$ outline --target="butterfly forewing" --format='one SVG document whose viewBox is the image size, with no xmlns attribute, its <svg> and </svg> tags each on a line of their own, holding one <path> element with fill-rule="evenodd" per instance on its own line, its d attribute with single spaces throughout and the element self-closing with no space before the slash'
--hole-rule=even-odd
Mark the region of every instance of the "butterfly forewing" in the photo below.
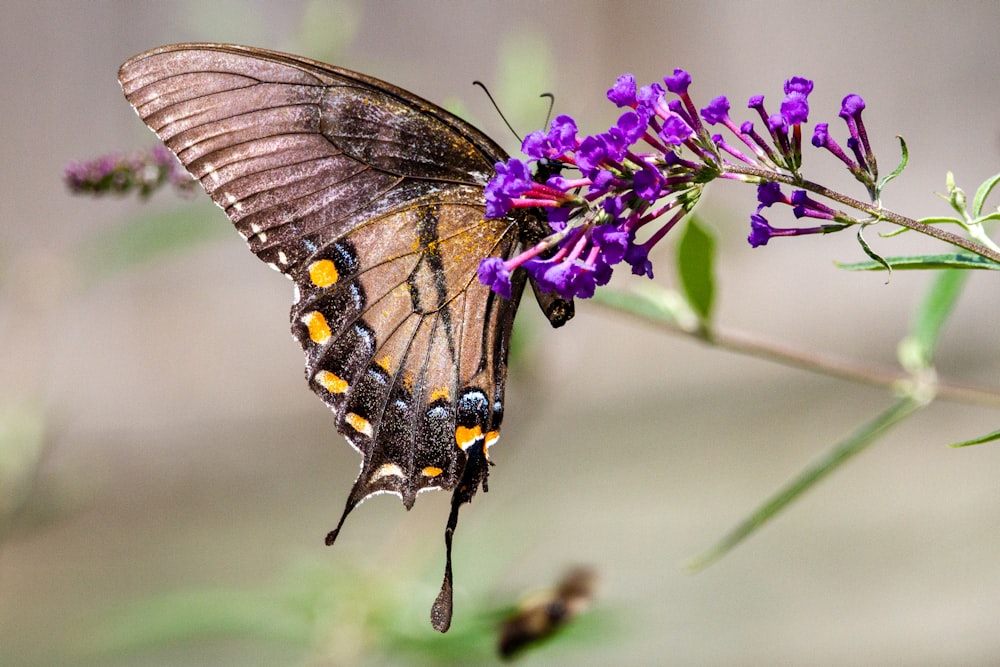
<svg viewBox="0 0 1000 667">
<path fill-rule="evenodd" d="M 515 280 L 514 300 L 501 299 L 475 279 L 479 260 L 490 255 L 509 256 L 517 245 L 517 225 L 511 220 L 484 220 L 483 189 L 504 152 L 482 133 L 430 103 L 381 81 L 295 56 L 237 46 L 192 44 L 163 47 L 132 58 L 121 67 L 119 78 L 128 101 L 225 211 L 258 257 L 296 282 L 296 300 L 290 313 L 293 333 L 304 349 L 308 384 L 335 411 L 338 430 L 364 455 L 361 470 L 331 543 L 352 508 L 372 493 L 395 492 L 409 508 L 418 492 L 427 488 L 455 489 L 447 533 L 449 556 L 443 598 L 435 606 L 435 628 L 446 630 L 450 614 L 450 543 L 459 508 L 487 478 L 486 449 L 499 434 L 510 329 L 524 279 Z"/>
</svg>

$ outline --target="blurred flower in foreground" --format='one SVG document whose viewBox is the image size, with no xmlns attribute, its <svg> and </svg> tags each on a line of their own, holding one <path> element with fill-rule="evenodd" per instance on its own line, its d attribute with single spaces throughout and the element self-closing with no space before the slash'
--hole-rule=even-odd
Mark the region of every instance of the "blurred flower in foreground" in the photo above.
<svg viewBox="0 0 1000 667">
<path fill-rule="evenodd" d="M 550 637 L 591 606 L 596 582 L 596 573 L 588 567 L 576 566 L 565 574 L 555 589 L 537 592 L 524 600 L 513 614 L 502 622 L 498 644 L 498 653 L 507 660 L 525 648 Z"/>
<path fill-rule="evenodd" d="M 108 154 L 91 160 L 72 163 L 64 170 L 64 180 L 72 193 L 89 193 L 97 195 L 109 193 L 121 195 L 136 192 L 144 199 L 166 184 L 172 185 L 176 190 L 184 194 L 194 193 L 195 182 L 164 145 L 158 144 L 147 150 L 138 152 L 130 156 L 119 153 Z"/>
</svg>

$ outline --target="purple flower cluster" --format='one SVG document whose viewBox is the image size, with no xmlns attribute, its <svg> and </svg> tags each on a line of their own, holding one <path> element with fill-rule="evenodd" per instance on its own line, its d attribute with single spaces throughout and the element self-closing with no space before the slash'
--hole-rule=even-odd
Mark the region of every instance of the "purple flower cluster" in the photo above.
<svg viewBox="0 0 1000 667">
<path fill-rule="evenodd" d="M 192 193 L 195 182 L 163 144 L 158 144 L 149 149 L 130 156 L 120 154 L 110 154 L 87 161 L 73 163 L 67 166 L 64 172 L 64 181 L 72 193 L 82 193 L 99 194 L 111 193 L 121 195 L 136 191 L 141 198 L 146 198 L 165 184 L 169 184 L 184 194 Z"/>
<path fill-rule="evenodd" d="M 829 134 L 829 126 L 825 123 L 816 124 L 811 144 L 817 147 L 826 149 L 843 162 L 850 172 L 865 186 L 873 200 L 877 198 L 878 167 L 860 114 L 865 108 L 865 101 L 857 94 L 851 94 L 843 98 L 839 115 L 847 125 L 850 136 L 846 142 L 854 157 L 850 158 Z"/>
<path fill-rule="evenodd" d="M 500 218 L 514 208 L 537 207 L 544 209 L 552 234 L 536 246 L 509 260 L 491 258 L 481 262 L 479 279 L 502 295 L 510 295 L 510 272 L 524 267 L 542 289 L 566 299 L 592 297 L 597 286 L 608 283 L 615 265 L 626 262 L 635 274 L 653 276 L 648 252 L 695 203 L 700 184 L 712 178 L 699 177 L 705 169 L 716 171 L 715 166 L 681 159 L 673 147 L 686 145 L 706 158 L 712 157 L 710 144 L 697 145 L 694 138 L 700 125 L 688 110 L 667 104 L 663 87 L 658 84 L 637 89 L 633 76 L 622 75 L 607 96 L 620 107 L 629 107 L 606 132 L 579 138 L 575 120 L 566 114 L 555 117 L 548 131 L 536 131 L 526 136 L 521 149 L 532 160 L 579 171 L 579 178 L 568 178 L 559 173 L 539 183 L 525 162 L 515 158 L 497 165 L 497 175 L 486 188 L 487 216 Z M 675 209 L 675 214 L 640 243 L 636 238 L 640 229 Z M 678 69 L 674 76 L 691 81 L 687 74 Z M 686 95 L 686 83 L 676 87 Z M 641 142 L 646 150 L 636 149 Z"/>
<path fill-rule="evenodd" d="M 752 247 L 766 245 L 769 239 L 776 236 L 792 236 L 840 231 L 854 222 L 852 218 L 833 209 L 814 199 L 804 190 L 794 190 L 789 197 L 783 194 L 778 183 L 773 181 L 765 181 L 758 186 L 758 209 L 751 217 L 751 232 L 747 239 Z M 814 128 L 812 143 L 815 147 L 826 149 L 843 162 L 856 179 L 865 185 L 871 197 L 875 200 L 878 177 L 876 162 L 860 115 L 865 106 L 863 99 L 854 93 L 843 98 L 840 116 L 845 122 L 851 135 L 847 142 L 855 157 L 850 158 L 830 135 L 828 123 L 819 123 Z M 774 228 L 761 214 L 763 209 L 777 203 L 791 206 L 796 218 L 808 217 L 832 222 L 814 227 L 790 228 Z M 782 111 L 800 104 L 792 99 L 796 91 L 789 92 L 789 87 L 786 82 L 786 97 L 782 104 Z M 812 82 L 806 82 L 810 91 Z M 801 137 L 797 130 L 794 136 Z M 803 114 L 802 123 L 807 119 Z"/>
<path fill-rule="evenodd" d="M 778 113 L 768 114 L 762 95 L 751 96 L 747 106 L 758 113 L 765 130 L 759 133 L 750 120 L 738 125 L 730 117 L 730 103 L 725 96 L 717 97 L 699 111 L 689 95 L 691 75 L 678 68 L 660 83 L 638 87 L 632 74 L 622 74 L 607 92 L 608 100 L 625 110 L 607 131 L 580 138 L 574 118 L 562 114 L 553 120 L 548 131 L 539 130 L 528 135 L 521 146 L 528 162 L 514 158 L 496 165 L 497 175 L 486 188 L 487 217 L 502 217 L 515 208 L 541 208 L 553 233 L 512 259 L 490 258 L 480 263 L 479 280 L 500 294 L 509 297 L 511 273 L 521 267 L 545 290 L 566 299 L 592 297 L 596 287 L 608 283 L 615 265 L 626 262 L 635 274 L 653 276 L 648 252 L 695 205 L 705 184 L 719 177 L 758 184 L 759 207 L 751 219 L 750 245 L 765 245 L 770 237 L 830 232 L 844 227 L 852 220 L 808 196 L 803 189 L 785 197 L 776 181 L 801 182 L 802 125 L 807 122 L 813 82 L 800 76 L 787 79 Z M 850 129 L 852 160 L 829 137 L 826 124 L 817 125 L 812 144 L 828 148 L 852 169 L 874 181 L 874 159 L 859 115 L 865 103 L 855 94 L 845 98 L 841 114 Z M 796 216 L 832 221 L 816 227 L 783 230 L 771 227 L 760 211 L 776 203 L 791 205 Z M 742 145 L 730 143 L 720 134 L 710 135 L 706 125 L 725 127 Z M 666 216 L 651 233 L 639 230 Z M 565 177 L 564 170 L 578 171 L 577 178 Z"/>
<path fill-rule="evenodd" d="M 789 196 L 785 195 L 777 182 L 766 182 L 759 184 L 757 197 L 759 203 L 756 213 L 751 215 L 751 231 L 748 240 L 752 247 L 766 245 L 770 238 L 778 236 L 794 236 L 838 231 L 846 226 L 846 222 L 838 222 L 838 213 L 824 204 L 811 198 L 805 190 L 796 190 Z M 808 217 L 836 222 L 823 224 L 813 227 L 791 228 L 774 228 L 761 213 L 763 209 L 774 204 L 790 205 L 796 218 Z"/>
</svg>

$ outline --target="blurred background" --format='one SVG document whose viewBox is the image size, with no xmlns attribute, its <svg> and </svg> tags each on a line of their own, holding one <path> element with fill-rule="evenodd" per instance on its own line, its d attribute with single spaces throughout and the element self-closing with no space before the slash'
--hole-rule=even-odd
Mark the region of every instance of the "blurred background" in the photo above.
<svg viewBox="0 0 1000 667">
<path fill-rule="evenodd" d="M 302 355 L 287 328 L 291 286 L 256 260 L 205 195 L 183 200 L 164 192 L 148 202 L 70 197 L 60 179 L 67 162 L 149 146 L 155 140 L 122 97 L 115 75 L 124 59 L 158 45 L 187 41 L 233 42 L 293 52 L 371 74 L 460 112 L 513 152 L 518 145 L 472 80 L 484 80 L 522 134 L 543 125 L 546 91 L 591 134 L 618 117 L 604 90 L 625 70 L 646 84 L 682 66 L 692 72 L 697 103 L 726 93 L 740 122 L 742 101 L 759 92 L 776 101 L 791 74 L 815 79 L 810 121 L 835 123 L 841 97 L 853 91 L 866 98 L 866 124 L 885 172 L 899 160 L 894 135 L 905 136 L 911 157 L 908 169 L 884 194 L 884 205 L 911 216 L 943 215 L 946 170 L 970 193 L 1000 166 L 998 2 L 655 2 L 122 2 L 4 2 L 0 30 L 2 173 L 0 189 L 0 662 L 6 665 L 484 664 L 493 659 L 490 613 L 581 563 L 600 575 L 595 609 L 561 640 L 525 655 L 524 665 L 985 664 L 1000 660 L 1000 490 L 996 444 L 953 451 L 943 445 L 997 429 L 998 411 L 941 402 L 918 414 L 708 570 L 692 576 L 683 565 L 829 446 L 893 401 L 886 392 L 712 350 L 582 302 L 568 326 L 553 332 L 526 298 L 491 491 L 465 509 L 456 539 L 456 618 L 445 637 L 432 631 L 426 617 L 440 582 L 448 494 L 424 494 L 408 514 L 393 496 L 376 497 L 354 512 L 334 549 L 324 547 L 360 463 L 302 379 Z M 851 235 L 780 240 L 754 250 L 745 243 L 755 192 L 738 184 L 714 184 L 700 207 L 720 237 L 718 323 L 810 349 L 889 366 L 930 275 L 846 273 L 831 263 L 864 259 Z M 1000 295 L 993 275 L 973 275 L 941 344 L 937 368 L 951 377 L 998 386 Z M 814 180 L 863 194 L 829 157 L 809 150 L 804 171 Z M 870 235 L 877 249 L 890 254 L 942 247 L 909 237 L 884 242 Z M 672 286 L 671 249 L 663 244 L 656 281 Z M 612 284 L 622 288 L 640 280 L 620 271 Z"/>
</svg>

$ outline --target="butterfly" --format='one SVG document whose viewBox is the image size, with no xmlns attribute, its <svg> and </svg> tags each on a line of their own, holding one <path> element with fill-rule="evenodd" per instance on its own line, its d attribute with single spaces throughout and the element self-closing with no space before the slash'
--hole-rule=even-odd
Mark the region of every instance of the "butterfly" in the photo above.
<svg viewBox="0 0 1000 667">
<path fill-rule="evenodd" d="M 305 355 L 308 386 L 335 412 L 337 429 L 364 458 L 339 522 L 325 540 L 332 545 L 350 512 L 369 495 L 395 493 L 409 510 L 421 490 L 452 490 L 451 508 L 445 531 L 446 563 L 442 587 L 431 609 L 432 627 L 444 633 L 450 626 L 453 608 L 452 540 L 460 506 L 488 487 L 489 449 L 499 438 L 513 318 L 526 282 L 531 282 L 538 303 L 554 327 L 573 316 L 573 303 L 542 292 L 523 272 L 515 272 L 509 301 L 477 281 L 478 262 L 487 257 L 508 258 L 550 233 L 542 214 L 525 209 L 501 219 L 485 219 L 484 188 L 507 154 L 485 134 L 436 105 L 378 79 L 296 56 L 250 47 L 215 44 L 179 44 L 144 52 L 122 64 L 118 77 L 127 101 L 225 212 L 256 256 L 294 282 L 294 301 L 290 313 L 291 328 Z"/>
</svg>

